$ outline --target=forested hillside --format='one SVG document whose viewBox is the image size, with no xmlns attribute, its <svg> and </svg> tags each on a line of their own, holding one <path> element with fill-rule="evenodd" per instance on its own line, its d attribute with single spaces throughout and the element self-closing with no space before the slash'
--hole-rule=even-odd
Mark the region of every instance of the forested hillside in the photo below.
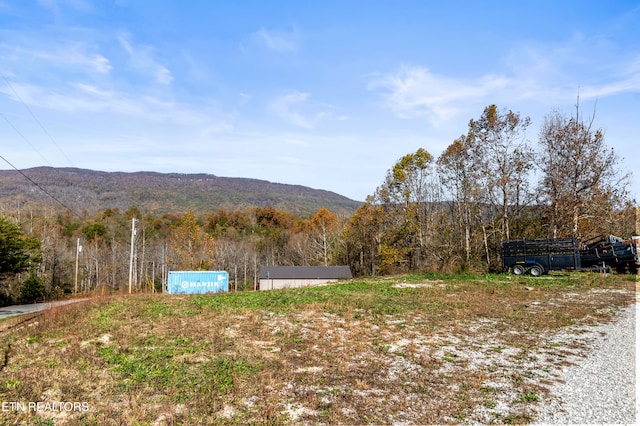
<svg viewBox="0 0 640 426">
<path fill-rule="evenodd" d="M 337 213 L 353 213 L 361 203 L 332 192 L 295 185 L 280 184 L 254 179 L 220 177 L 208 174 L 166 174 L 151 172 L 124 173 L 120 172 L 105 172 L 71 168 L 41 167 L 23 170 L 24 174 L 58 200 L 76 212 L 88 211 L 89 215 L 108 208 L 125 210 L 132 207 L 151 214 L 196 212 L 202 214 L 208 211 L 220 209 L 242 209 L 251 207 L 268 206 L 299 215 L 311 215 L 323 207 Z M 46 193 L 16 171 L 0 171 L 0 205 L 4 210 L 19 209 L 26 204 L 54 205 L 55 210 L 61 207 Z"/>
</svg>

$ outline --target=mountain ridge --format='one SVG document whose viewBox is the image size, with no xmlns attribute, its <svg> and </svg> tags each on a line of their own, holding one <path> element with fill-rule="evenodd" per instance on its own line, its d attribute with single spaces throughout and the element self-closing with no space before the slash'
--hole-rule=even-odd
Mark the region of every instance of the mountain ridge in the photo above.
<svg viewBox="0 0 640 426">
<path fill-rule="evenodd" d="M 252 178 L 223 177 L 204 173 L 163 173 L 152 171 L 128 172 L 109 172 L 67 167 L 36 167 L 22 170 L 0 170 L 0 202 L 5 207 L 33 204 L 53 203 L 60 208 L 62 203 L 73 211 L 83 210 L 92 213 L 109 208 L 127 209 L 133 207 L 154 214 L 194 212 L 203 213 L 220 209 L 235 210 L 256 207 L 272 207 L 303 216 L 313 214 L 323 207 L 337 214 L 352 214 L 362 203 L 330 191 L 297 185 L 278 183 Z M 38 185 L 24 178 L 23 174 Z"/>
</svg>

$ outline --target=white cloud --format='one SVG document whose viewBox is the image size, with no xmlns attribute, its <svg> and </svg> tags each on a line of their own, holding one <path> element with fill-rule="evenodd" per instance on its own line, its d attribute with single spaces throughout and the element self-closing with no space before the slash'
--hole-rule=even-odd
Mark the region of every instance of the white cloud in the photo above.
<svg viewBox="0 0 640 426">
<path fill-rule="evenodd" d="M 435 74 L 425 67 L 415 66 L 404 66 L 394 73 L 379 75 L 369 83 L 369 88 L 373 90 L 382 90 L 386 105 L 397 115 L 402 118 L 411 118 L 426 116 L 436 125 L 441 121 L 452 117 L 459 113 L 459 105 L 480 100 L 491 94 L 505 89 L 512 83 L 509 78 L 498 75 L 487 75 L 483 77 L 469 80 L 459 79 Z"/>
<path fill-rule="evenodd" d="M 169 88 L 164 87 L 159 91 L 154 82 L 167 86 L 173 79 L 171 72 L 154 60 L 154 48 L 136 45 L 125 32 L 107 41 L 114 41 L 125 53 L 124 62 L 129 64 L 129 70 L 123 68 L 121 54 L 113 53 L 114 63 L 100 49 L 101 44 L 94 41 L 97 37 L 91 30 L 73 30 L 67 36 L 60 39 L 51 40 L 43 36 L 31 37 L 10 32 L 0 42 L 1 71 L 7 80 L 6 84 L 0 78 L 0 95 L 0 103 L 5 99 L 11 104 L 24 102 L 31 108 L 38 108 L 73 116 L 73 120 L 80 121 L 91 115 L 91 120 L 101 121 L 138 119 L 142 123 L 147 123 L 199 127 L 207 135 L 228 131 L 233 128 L 233 113 L 221 111 L 213 101 L 189 100 L 185 97 L 175 100 L 179 96 Z M 69 41 L 71 36 L 84 35 L 82 41 Z"/>
<path fill-rule="evenodd" d="M 97 72 L 102 73 L 108 73 L 112 68 L 109 60 L 103 56 L 95 54 L 90 58 L 90 63 Z"/>
<path fill-rule="evenodd" d="M 497 74 L 489 74 L 468 78 L 459 78 L 436 74 L 421 66 L 403 66 L 394 72 L 376 75 L 369 83 L 369 89 L 381 93 L 384 100 L 384 106 L 401 118 L 413 118 L 426 117 L 434 126 L 468 111 L 468 107 L 481 107 L 493 103 L 500 105 L 530 101 L 549 106 L 574 101 L 578 93 L 582 99 L 593 99 L 625 93 L 640 93 L 640 57 L 605 55 L 606 48 L 602 47 L 595 52 L 588 50 L 586 46 L 594 46 L 580 37 L 574 37 L 570 42 L 553 46 L 531 45 L 522 45 L 506 56 L 504 62 L 508 66 Z M 601 47 L 608 44 L 603 41 Z M 598 73 L 592 73 L 597 67 Z"/>
<path fill-rule="evenodd" d="M 86 47 L 79 44 L 77 45 L 67 45 L 65 49 L 57 49 L 53 54 L 41 52 L 40 55 L 47 60 L 57 60 L 60 66 L 68 67 L 75 65 L 88 71 L 103 74 L 108 74 L 113 68 L 109 59 L 100 54 L 85 52 Z"/>
<path fill-rule="evenodd" d="M 243 105 L 251 101 L 252 97 L 251 95 L 241 92 L 238 95 L 240 99 L 240 104 Z"/>
<path fill-rule="evenodd" d="M 0 86 L 0 93 L 5 93 L 16 102 L 24 101 L 28 105 L 58 112 L 75 114 L 78 118 L 85 114 L 102 114 L 102 120 L 115 119 L 127 119 L 133 117 L 149 122 L 201 128 L 203 133 L 209 135 L 222 132 L 227 132 L 233 129 L 233 116 L 202 105 L 190 105 L 178 103 L 155 97 L 116 91 L 90 84 L 77 82 L 61 87 L 52 88 L 30 84 L 12 83 L 11 88 Z M 14 90 L 19 94 L 20 99 L 15 98 Z"/>
<path fill-rule="evenodd" d="M 158 62 L 153 58 L 154 54 L 152 47 L 141 45 L 133 45 L 128 34 L 126 33 L 122 33 L 118 36 L 118 40 L 121 46 L 130 56 L 131 63 L 136 70 L 143 73 L 152 75 L 156 82 L 165 85 L 172 84 L 173 76 L 170 70 Z"/>
<path fill-rule="evenodd" d="M 637 75 L 631 76 L 627 79 L 614 82 L 600 86 L 587 86 L 579 88 L 579 93 L 581 98 L 597 98 L 611 96 L 624 93 L 633 92 L 640 93 L 640 74 L 635 74 Z"/>
<path fill-rule="evenodd" d="M 298 32 L 295 28 L 289 31 L 269 30 L 263 27 L 261 27 L 258 31 L 252 34 L 252 37 L 261 45 L 270 51 L 277 52 L 294 52 L 298 50 L 300 42 L 300 38 Z"/>
<path fill-rule="evenodd" d="M 10 96 L 14 101 L 19 102 L 13 95 L 13 89 L 17 92 L 22 100 L 28 105 L 44 108 L 54 111 L 71 113 L 96 112 L 116 112 L 127 115 L 142 115 L 145 109 L 142 104 L 121 94 L 84 83 L 73 83 L 65 87 L 53 88 L 31 84 L 12 83 L 12 91 L 7 87 L 0 90 Z"/>
<path fill-rule="evenodd" d="M 574 99 L 579 91 L 581 98 L 593 98 L 640 91 L 640 57 L 635 52 L 629 55 L 629 50 L 617 45 L 605 38 L 597 36 L 587 37 L 581 33 L 574 33 L 570 39 L 560 43 L 550 44 L 529 42 L 515 46 L 504 59 L 517 84 L 512 93 L 519 94 L 521 98 L 531 98 L 553 102 L 564 102 Z"/>
<path fill-rule="evenodd" d="M 592 84 L 588 84 L 580 87 L 580 93 L 581 97 L 590 98 L 595 98 L 611 96 L 624 93 L 640 93 L 640 56 L 628 61 L 629 62 L 614 65 L 610 71 L 610 76 L 603 81 L 598 81 Z"/>
<path fill-rule="evenodd" d="M 15 46 L 8 43 L 0 44 L 0 53 L 5 62 L 5 66 L 15 63 L 19 66 L 23 64 L 29 64 L 29 68 L 25 71 L 30 72 L 44 67 L 47 71 L 53 68 L 58 70 L 104 74 L 108 74 L 113 68 L 109 59 L 99 53 L 93 52 L 91 47 L 81 42 L 68 42 L 66 43 L 59 43 L 54 47 L 47 48 L 37 47 L 31 47 L 25 44 Z"/>
<path fill-rule="evenodd" d="M 269 106 L 269 110 L 287 122 L 298 127 L 309 129 L 313 128 L 319 121 L 331 115 L 331 112 L 327 110 L 330 106 L 317 103 L 309 102 L 309 94 L 297 91 L 289 91 L 274 99 Z"/>
<path fill-rule="evenodd" d="M 299 113 L 293 110 L 294 107 L 306 101 L 309 95 L 307 93 L 297 92 L 291 92 L 280 96 L 273 100 L 270 105 L 270 109 L 281 118 L 297 126 L 305 128 L 311 128 L 313 124 L 311 120 L 305 117 Z"/>
</svg>

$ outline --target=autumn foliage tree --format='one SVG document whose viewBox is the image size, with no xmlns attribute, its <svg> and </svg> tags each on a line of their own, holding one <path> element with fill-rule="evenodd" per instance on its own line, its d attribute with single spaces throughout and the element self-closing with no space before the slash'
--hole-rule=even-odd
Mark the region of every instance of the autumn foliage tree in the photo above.
<svg viewBox="0 0 640 426">
<path fill-rule="evenodd" d="M 634 233 L 634 203 L 628 195 L 628 175 L 617 171 L 618 159 L 613 150 L 605 146 L 603 131 L 592 129 L 592 121 L 584 122 L 577 117 L 567 118 L 558 114 L 549 116 L 542 127 L 538 153 L 531 145 L 526 134 L 531 119 L 509 110 L 500 111 L 496 105 L 488 105 L 479 118 L 470 120 L 468 131 L 450 144 L 436 161 L 423 149 L 403 157 L 388 171 L 384 182 L 346 224 L 343 233 L 348 261 L 354 273 L 384 273 L 427 270 L 501 270 L 500 244 L 513 238 L 574 237 L 582 240 L 598 234 L 617 233 L 624 236 Z M 540 184 L 535 188 L 533 178 L 534 171 L 541 176 Z"/>
<path fill-rule="evenodd" d="M 612 148 L 606 147 L 604 130 L 593 128 L 594 116 L 584 121 L 579 114 L 579 108 L 576 108 L 576 117 L 568 117 L 558 112 L 547 115 L 541 130 L 539 140 L 540 148 L 539 161 L 542 177 L 539 188 L 541 201 L 545 203 L 549 233 L 552 237 L 568 235 L 579 239 L 600 234 L 604 224 L 612 225 L 609 216 L 617 209 L 623 208 L 629 197 L 627 189 L 629 176 L 618 169 L 619 159 Z"/>
<path fill-rule="evenodd" d="M 445 193 L 444 197 L 450 201 L 450 218 L 452 239 L 450 247 L 451 256 L 464 266 L 460 269 L 466 269 L 472 260 L 472 244 L 475 227 L 481 212 L 480 203 L 481 196 L 479 172 L 475 166 L 471 143 L 466 136 L 462 135 L 446 148 L 437 161 L 439 179 Z"/>
<path fill-rule="evenodd" d="M 381 243 L 383 229 L 382 224 L 383 207 L 375 204 L 370 196 L 367 201 L 360 207 L 356 211 L 348 220 L 342 230 L 341 235 L 344 247 L 343 258 L 345 263 L 349 265 L 354 275 L 376 275 L 379 270 L 379 247 Z"/>
<path fill-rule="evenodd" d="M 329 263 L 329 257 L 330 251 L 335 242 L 335 237 L 338 231 L 338 220 L 336 216 L 326 208 L 322 208 L 310 218 L 310 224 L 311 242 L 316 249 L 322 264 L 327 267 Z"/>
<path fill-rule="evenodd" d="M 534 166 L 534 152 L 529 146 L 526 140 L 526 130 L 530 123 L 530 119 L 510 110 L 499 112 L 497 105 L 490 105 L 484 109 L 483 113 L 479 119 L 470 121 L 468 139 L 474 154 L 474 164 L 482 183 L 483 202 L 492 208 L 492 215 L 497 221 L 490 223 L 500 241 L 508 241 L 511 237 L 511 230 L 521 211 L 523 206 L 531 201 L 529 186 L 530 178 L 530 173 Z"/>
<path fill-rule="evenodd" d="M 170 239 L 172 252 L 168 259 L 175 269 L 180 270 L 209 270 L 213 264 L 214 258 L 214 242 L 213 237 L 205 232 L 197 221 L 194 212 L 187 212 L 182 217 L 179 223 L 172 228 Z"/>
<path fill-rule="evenodd" d="M 436 225 L 439 219 L 440 209 L 438 203 L 442 197 L 436 173 L 436 168 L 430 153 L 421 147 L 414 153 L 406 155 L 399 159 L 387 173 L 385 181 L 377 188 L 371 201 L 377 208 L 377 220 L 379 224 L 378 267 L 381 273 L 406 270 L 423 269 L 440 261 L 437 250 L 432 246 L 435 241 Z"/>
</svg>

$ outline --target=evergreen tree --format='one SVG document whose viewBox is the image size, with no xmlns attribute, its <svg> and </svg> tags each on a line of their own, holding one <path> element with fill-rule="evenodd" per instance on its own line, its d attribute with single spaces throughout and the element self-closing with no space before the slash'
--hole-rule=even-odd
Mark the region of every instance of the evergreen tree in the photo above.
<svg viewBox="0 0 640 426">
<path fill-rule="evenodd" d="M 40 247 L 40 243 L 37 239 L 23 235 L 19 226 L 11 222 L 4 217 L 0 217 L 0 279 L 5 279 L 27 270 L 36 265 L 40 262 L 40 256 L 39 251 Z"/>
<path fill-rule="evenodd" d="M 45 289 L 44 285 L 42 281 L 36 274 L 34 270 L 32 270 L 28 278 L 24 282 L 20 288 L 20 299 L 21 303 L 31 303 L 43 300 L 44 296 Z"/>
</svg>

